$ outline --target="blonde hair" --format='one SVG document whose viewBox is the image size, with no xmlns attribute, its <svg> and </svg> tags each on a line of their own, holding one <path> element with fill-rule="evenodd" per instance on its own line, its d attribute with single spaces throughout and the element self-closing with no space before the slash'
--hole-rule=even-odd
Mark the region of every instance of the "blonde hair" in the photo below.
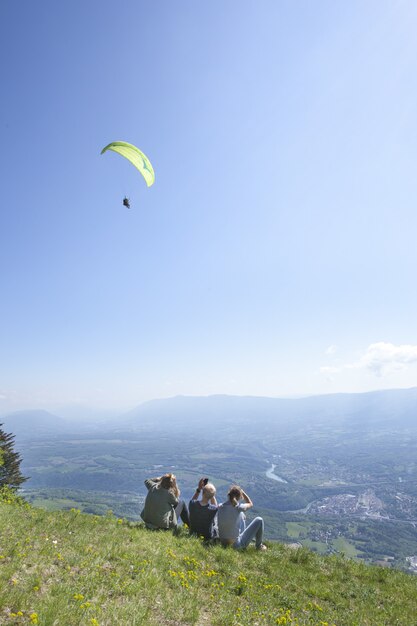
<svg viewBox="0 0 417 626">
<path fill-rule="evenodd" d="M 229 490 L 228 495 L 229 500 L 234 507 L 237 506 L 237 505 L 239 501 L 242 497 L 242 491 L 240 487 L 236 485 L 232 485 Z"/>
<path fill-rule="evenodd" d="M 211 483 L 207 483 L 203 488 L 203 495 L 209 499 L 213 498 L 216 494 L 216 490 L 215 486 Z"/>
<path fill-rule="evenodd" d="M 171 473 L 167 473 L 162 476 L 159 484 L 159 488 L 167 489 L 172 492 L 174 496 L 179 497 L 180 491 L 177 485 L 176 480 L 176 476 Z"/>
</svg>

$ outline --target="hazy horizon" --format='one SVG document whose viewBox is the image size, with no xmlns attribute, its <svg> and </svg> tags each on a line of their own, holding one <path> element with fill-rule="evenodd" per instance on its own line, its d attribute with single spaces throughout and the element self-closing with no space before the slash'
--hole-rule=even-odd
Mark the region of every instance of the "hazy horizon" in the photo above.
<svg viewBox="0 0 417 626">
<path fill-rule="evenodd" d="M 344 395 L 351 396 L 371 394 L 381 392 L 402 392 L 410 391 L 417 388 L 417 387 L 408 387 L 406 388 L 391 388 L 370 390 L 363 392 L 334 392 L 322 394 L 292 395 L 294 396 L 265 396 L 245 394 L 212 394 L 206 395 L 184 394 L 178 394 L 170 396 L 152 398 L 144 401 L 139 401 L 131 405 L 122 405 L 110 407 L 102 407 L 90 405 L 76 404 L 57 404 L 37 406 L 31 405 L 10 406 L 9 409 L 3 409 L 0 413 L 0 418 L 17 413 L 44 411 L 65 419 L 82 419 L 95 421 L 96 420 L 117 418 L 149 403 L 167 400 L 174 400 L 183 398 L 188 399 L 223 398 L 256 399 L 281 400 L 298 400 L 323 397 L 328 396 L 337 396 Z"/>
</svg>

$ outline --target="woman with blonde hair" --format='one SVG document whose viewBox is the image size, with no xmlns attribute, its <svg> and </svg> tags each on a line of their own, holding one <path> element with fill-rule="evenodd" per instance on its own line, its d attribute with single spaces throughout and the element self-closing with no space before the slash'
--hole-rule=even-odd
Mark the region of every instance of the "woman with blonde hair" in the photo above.
<svg viewBox="0 0 417 626">
<path fill-rule="evenodd" d="M 146 479 L 145 484 L 148 490 L 141 516 L 146 526 L 151 529 L 169 529 L 177 527 L 177 515 L 180 515 L 183 522 L 189 525 L 188 511 L 183 500 L 180 500 L 180 491 L 177 484 L 175 475 L 170 472 L 159 477 Z"/>
<path fill-rule="evenodd" d="M 228 496 L 228 500 L 219 506 L 218 513 L 218 527 L 220 540 L 223 545 L 231 545 L 236 549 L 245 549 L 254 538 L 256 547 L 259 550 L 267 550 L 266 546 L 262 543 L 264 527 L 264 523 L 262 517 L 257 517 L 246 527 L 246 520 L 245 511 L 252 507 L 253 503 L 247 494 L 238 485 L 234 485 L 229 489 Z M 243 499 L 243 503 L 239 502 Z"/>
</svg>

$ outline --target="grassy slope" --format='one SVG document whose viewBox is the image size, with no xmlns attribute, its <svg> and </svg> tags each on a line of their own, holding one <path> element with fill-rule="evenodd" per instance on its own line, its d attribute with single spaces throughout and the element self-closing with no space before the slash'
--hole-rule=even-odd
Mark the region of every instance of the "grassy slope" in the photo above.
<svg viewBox="0 0 417 626">
<path fill-rule="evenodd" d="M 321 557 L 305 549 L 294 550 L 279 544 L 271 545 L 267 553 L 257 553 L 251 546 L 244 554 L 220 547 L 206 547 L 197 539 L 190 538 L 183 533 L 175 537 L 171 532 L 151 532 L 113 517 L 102 518 L 76 512 L 51 512 L 0 502 L 0 624 L 78 625 L 176 625 L 183 624 L 216 625 L 298 624 L 352 626 L 400 624 L 406 626 L 417 625 L 417 578 L 397 571 L 368 566 L 338 557 Z"/>
</svg>

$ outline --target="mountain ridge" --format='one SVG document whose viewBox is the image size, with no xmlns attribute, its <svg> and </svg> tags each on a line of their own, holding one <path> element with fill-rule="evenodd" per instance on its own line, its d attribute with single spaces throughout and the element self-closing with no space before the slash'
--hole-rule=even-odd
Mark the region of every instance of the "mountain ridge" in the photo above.
<svg viewBox="0 0 417 626">
<path fill-rule="evenodd" d="M 137 426 L 172 427 L 176 425 L 200 425 L 231 421 L 249 422 L 255 418 L 265 422 L 291 419 L 293 423 L 300 422 L 313 423 L 318 420 L 328 420 L 336 417 L 373 423 L 377 420 L 388 422 L 397 421 L 397 425 L 402 427 L 417 425 L 417 386 L 405 389 L 392 389 L 353 393 L 341 393 L 306 396 L 295 398 L 286 398 L 263 396 L 216 394 L 201 396 L 178 395 L 166 398 L 148 400 L 125 412 L 121 413 L 115 417 L 106 417 L 101 420 L 94 419 L 88 420 L 88 416 L 83 420 L 62 417 L 49 411 L 41 409 L 20 410 L 2 415 L 0 419 L 5 428 L 21 436 L 35 428 L 42 434 L 46 431 L 59 432 L 77 429 L 93 428 L 110 429 L 133 428 Z"/>
</svg>

